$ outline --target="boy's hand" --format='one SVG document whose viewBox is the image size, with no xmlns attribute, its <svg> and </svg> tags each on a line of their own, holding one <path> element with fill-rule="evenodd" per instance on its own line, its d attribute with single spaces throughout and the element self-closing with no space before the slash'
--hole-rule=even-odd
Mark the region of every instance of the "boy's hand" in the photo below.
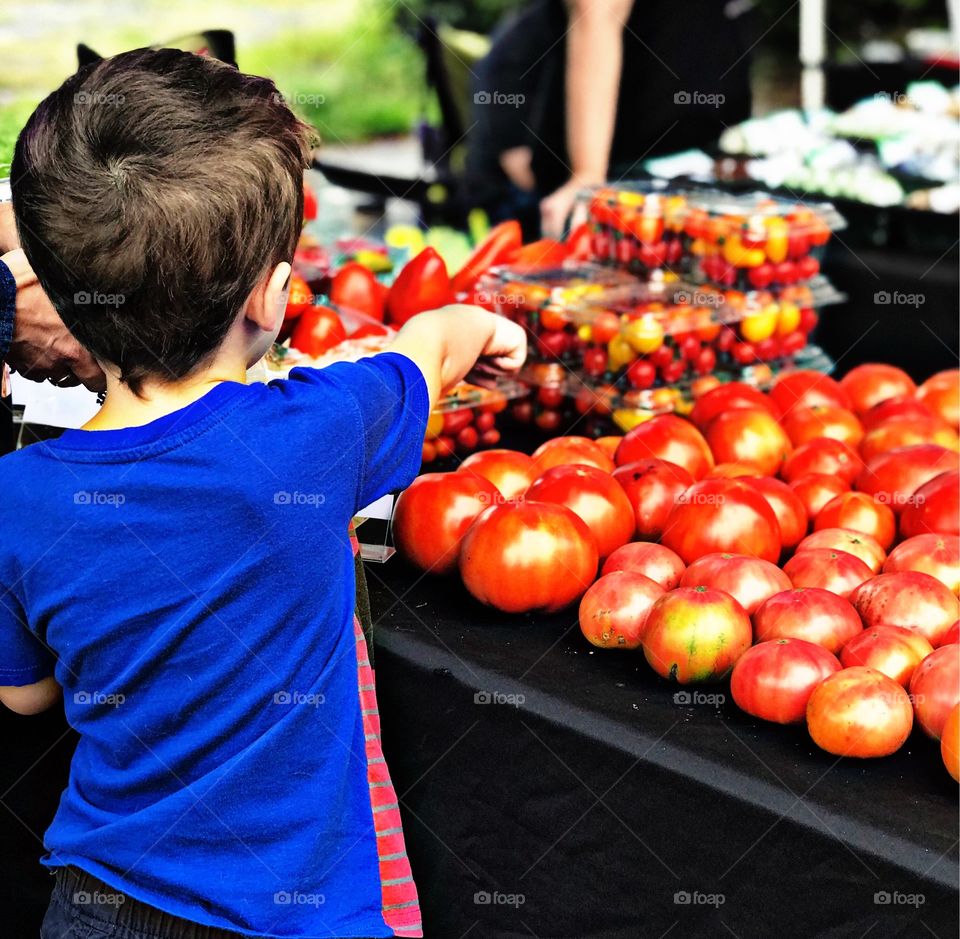
<svg viewBox="0 0 960 939">
<path fill-rule="evenodd" d="M 527 353 L 527 333 L 521 326 L 503 316 L 497 316 L 493 334 L 480 355 L 498 369 L 507 372 L 516 372 L 524 365 Z"/>
</svg>

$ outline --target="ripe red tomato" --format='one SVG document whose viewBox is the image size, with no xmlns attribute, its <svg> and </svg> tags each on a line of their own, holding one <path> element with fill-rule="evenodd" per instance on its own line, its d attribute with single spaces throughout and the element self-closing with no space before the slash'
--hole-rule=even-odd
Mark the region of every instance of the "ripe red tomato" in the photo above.
<svg viewBox="0 0 960 939">
<path fill-rule="evenodd" d="M 925 420 L 935 416 L 932 410 L 918 398 L 905 396 L 888 399 L 873 406 L 862 418 L 863 429 L 868 432 L 891 420 L 907 418 Z"/>
<path fill-rule="evenodd" d="M 752 615 L 763 602 L 775 594 L 791 589 L 792 585 L 787 575 L 774 564 L 756 557 L 730 554 L 710 554 L 697 559 L 685 571 L 679 585 L 683 587 L 704 586 L 729 593 L 740 604 L 748 615 Z"/>
<path fill-rule="evenodd" d="M 840 494 L 850 490 L 850 486 L 842 478 L 819 473 L 809 473 L 790 482 L 790 487 L 803 504 L 809 519 L 813 519 L 827 503 Z"/>
<path fill-rule="evenodd" d="M 617 571 L 628 571 L 640 573 L 659 584 L 666 590 L 672 590 L 679 585 L 685 566 L 681 558 L 665 546 L 651 542 L 631 542 L 615 550 L 604 562 L 601 573 L 605 575 Z"/>
<path fill-rule="evenodd" d="M 401 326 L 418 313 L 439 308 L 453 302 L 454 294 L 445 263 L 433 247 L 426 247 L 405 265 L 390 287 L 386 302 L 386 311 L 392 324 Z"/>
<path fill-rule="evenodd" d="M 523 494 L 536 477 L 534 461 L 531 457 L 518 451 L 503 449 L 494 449 L 475 453 L 467 457 L 461 464 L 458 471 L 467 470 L 488 480 L 498 489 L 504 499 L 509 500 Z"/>
<path fill-rule="evenodd" d="M 890 573 L 904 571 L 919 571 L 929 574 L 937 579 L 955 594 L 960 593 L 960 537 L 953 535 L 940 535 L 929 533 L 915 536 L 904 541 L 892 551 L 883 566 L 883 573 Z"/>
<path fill-rule="evenodd" d="M 945 767 L 950 775 L 956 782 L 960 782 L 960 705 L 957 705 L 949 714 L 943 728 L 941 739 L 941 754 Z"/>
<path fill-rule="evenodd" d="M 609 435 L 600 437 L 594 441 L 597 446 L 599 446 L 612 460 L 622 438 L 622 435 Z"/>
<path fill-rule="evenodd" d="M 766 395 L 746 383 L 733 381 L 713 388 L 697 398 L 690 416 L 691 420 L 701 431 L 705 431 L 713 419 L 722 413 L 739 408 L 762 408 L 767 410 L 775 417 L 779 416 L 779 411 L 773 401 Z"/>
<path fill-rule="evenodd" d="M 776 475 L 792 449 L 790 440 L 775 418 L 764 408 L 736 408 L 717 415 L 711 422 L 706 431 L 706 439 L 716 463 L 743 462 L 756 464 L 761 475 Z"/>
<path fill-rule="evenodd" d="M 960 470 L 960 456 L 955 452 L 935 444 L 920 444 L 887 451 L 869 461 L 856 480 L 856 488 L 889 505 L 898 516 L 910 503 L 910 498 L 920 487 L 942 473 Z"/>
<path fill-rule="evenodd" d="M 792 489 L 785 483 L 771 477 L 761 476 L 744 477 L 742 481 L 758 490 L 774 511 L 780 526 L 782 551 L 786 553 L 794 550 L 807 533 L 809 522 L 804 504 Z"/>
<path fill-rule="evenodd" d="M 618 466 L 650 458 L 665 460 L 685 468 L 695 479 L 701 479 L 713 465 L 713 457 L 709 446 L 700 432 L 689 422 L 675 415 L 666 414 L 658 416 L 637 426 L 626 434 L 618 449 L 615 458 Z"/>
<path fill-rule="evenodd" d="M 613 476 L 623 488 L 632 506 L 636 521 L 636 533 L 638 538 L 646 540 L 658 540 L 661 536 L 668 517 L 676 501 L 694 482 L 693 476 L 681 467 L 660 459 L 647 459 L 622 465 L 614 471 Z"/>
<path fill-rule="evenodd" d="M 797 552 L 783 567 L 795 587 L 813 587 L 825 589 L 846 599 L 858 586 L 871 578 L 873 574 L 869 567 L 858 557 L 844 551 L 822 548 L 813 548 Z"/>
<path fill-rule="evenodd" d="M 655 602 L 665 591 L 661 585 L 640 573 L 625 571 L 615 571 L 601 577 L 587 591 L 581 601 L 579 611 L 579 622 L 581 630 L 590 643 L 601 648 L 635 649 L 640 647 L 642 634 L 649 612 Z"/>
<path fill-rule="evenodd" d="M 960 645 L 952 644 L 938 648 L 927 656 L 917 667 L 910 682 L 909 689 L 917 720 L 925 734 L 939 741 L 950 713 L 960 702 Z"/>
<path fill-rule="evenodd" d="M 622 488 L 612 476 L 594 467 L 582 465 L 566 465 L 551 468 L 538 477 L 527 490 L 526 497 L 535 501 L 564 504 L 584 521 L 594 536 L 601 561 L 606 558 L 615 550 L 632 539 L 635 527 L 633 508 Z"/>
<path fill-rule="evenodd" d="M 897 448 L 926 443 L 938 444 L 954 451 L 960 449 L 960 437 L 955 429 L 938 418 L 933 416 L 925 418 L 907 417 L 891 419 L 879 425 L 865 435 L 860 444 L 860 452 L 863 459 L 868 462 L 877 455 Z"/>
<path fill-rule="evenodd" d="M 332 303 L 357 311 L 382 322 L 384 318 L 384 291 L 373 273 L 366 267 L 358 262 L 350 261 L 343 265 L 333 278 L 330 290 L 330 299 Z"/>
<path fill-rule="evenodd" d="M 294 319 L 313 306 L 313 293 L 306 281 L 299 275 L 291 272 L 287 302 L 284 315 L 285 322 Z"/>
<path fill-rule="evenodd" d="M 663 595 L 657 600 L 648 614 L 643 637 L 644 654 L 651 667 L 663 677 L 685 684 L 696 682 L 716 681 L 722 679 L 751 645 L 751 629 L 749 617 L 736 601 L 724 592 L 703 587 L 686 588 L 680 587 Z"/>
<path fill-rule="evenodd" d="M 784 416 L 795 408 L 810 407 L 816 405 L 832 406 L 851 409 L 851 401 L 849 396 L 837 381 L 825 374 L 812 370 L 798 370 L 779 374 L 770 392 L 770 397 Z"/>
<path fill-rule="evenodd" d="M 898 683 L 875 669 L 855 666 L 831 675 L 813 690 L 807 705 L 807 724 L 811 737 L 819 747 L 837 756 L 867 758 L 887 756 L 899 749 L 908 738 L 913 725 L 913 709 L 906 692 Z"/>
<path fill-rule="evenodd" d="M 666 522 L 662 543 L 678 554 L 687 564 L 707 554 L 726 552 L 751 555 L 773 562 L 778 560 L 781 550 L 780 531 L 776 516 L 763 496 L 752 487 L 736 479 L 702 479 L 679 497 Z"/>
<path fill-rule="evenodd" d="M 506 612 L 517 613 L 532 610 L 556 611 L 579 599 L 596 577 L 598 561 L 597 548 L 590 530 L 574 513 L 562 505 L 525 501 L 519 504 L 495 505 L 485 510 L 469 528 L 461 546 L 460 571 L 467 590 L 479 601 Z"/>
<path fill-rule="evenodd" d="M 316 358 L 333 348 L 346 339 L 346 332 L 342 322 L 336 312 L 326 306 L 313 306 L 301 314 L 296 321 L 291 338 L 291 346 L 309 356 Z"/>
<path fill-rule="evenodd" d="M 853 410 L 858 414 L 863 415 L 872 407 L 890 398 L 915 395 L 916 386 L 910 377 L 902 370 L 894 366 L 880 363 L 871 363 L 855 367 L 842 378 L 840 384 L 850 397 Z"/>
<path fill-rule="evenodd" d="M 492 482 L 467 471 L 452 473 L 430 473 L 419 476 L 398 498 L 393 519 L 394 540 L 400 553 L 422 570 L 439 574 L 450 573 L 456 569 L 463 535 L 483 509 L 502 501 L 502 496 Z"/>
<path fill-rule="evenodd" d="M 896 535 L 896 520 L 893 512 L 888 506 L 861 492 L 847 492 L 839 495 L 826 504 L 814 519 L 814 531 L 830 528 L 842 528 L 861 532 L 872 536 L 886 552 L 892 545 Z"/>
<path fill-rule="evenodd" d="M 866 629 L 846 643 L 840 654 L 840 660 L 844 667 L 863 666 L 877 669 L 906 688 L 916 668 L 934 649 L 921 634 L 901 627 L 891 626 L 877 626 Z"/>
<path fill-rule="evenodd" d="M 879 573 L 886 559 L 886 553 L 877 540 L 869 534 L 843 528 L 825 528 L 814 532 L 802 540 L 797 548 L 797 552 L 812 549 L 830 549 L 848 553 L 862 560 L 874 575 Z"/>
<path fill-rule="evenodd" d="M 916 489 L 903 510 L 900 520 L 900 532 L 903 537 L 910 537 L 925 533 L 935 533 L 949 535 L 960 535 L 960 472 L 955 470 L 940 474 Z"/>
<path fill-rule="evenodd" d="M 734 479 L 748 477 L 755 477 L 761 473 L 761 468 L 758 464 L 743 462 L 725 462 L 715 464 L 704 478 L 717 478 Z"/>
<path fill-rule="evenodd" d="M 756 641 L 790 638 L 800 639 L 822 646 L 832 653 L 838 654 L 845 644 L 862 631 L 863 627 L 859 617 L 848 601 L 834 593 L 818 587 L 804 587 L 786 590 L 767 599 L 754 613 L 753 622 Z"/>
<path fill-rule="evenodd" d="M 824 437 L 811 440 L 798 446 L 782 465 L 780 477 L 789 483 L 809 474 L 823 474 L 829 476 L 837 476 L 851 486 L 865 465 L 856 451 L 842 441 Z"/>
<path fill-rule="evenodd" d="M 864 435 L 862 425 L 854 413 L 846 409 L 833 406 L 818 405 L 813 407 L 795 408 L 782 419 L 783 427 L 793 445 L 797 446 L 819 438 L 835 439 L 844 443 L 855 449 L 860 443 Z"/>
<path fill-rule="evenodd" d="M 841 664 L 834 655 L 821 646 L 801 639 L 785 638 L 761 642 L 746 651 L 734 666 L 731 677 L 731 694 L 737 706 L 750 715 L 765 720 L 783 724 L 800 723 L 805 719 L 807 703 L 815 687 L 830 675 L 840 670 Z"/>
<path fill-rule="evenodd" d="M 565 436 L 550 439 L 537 448 L 533 454 L 537 476 L 553 467 L 567 465 L 589 465 L 609 473 L 614 470 L 614 463 L 601 447 L 588 438 L 579 436 Z"/>
<path fill-rule="evenodd" d="M 943 636 L 960 614 L 960 601 L 945 585 L 930 575 L 916 570 L 880 574 L 861 584 L 849 598 L 867 627 L 882 625 L 897 625 L 919 632 L 935 647 L 939 645 Z"/>
<path fill-rule="evenodd" d="M 925 381 L 917 390 L 917 398 L 949 424 L 954 427 L 960 427 L 960 370 L 954 369 L 937 373 Z"/>
<path fill-rule="evenodd" d="M 942 637 L 938 645 L 938 647 L 950 644 L 955 644 L 960 643 L 960 620 L 953 623 Z"/>
</svg>

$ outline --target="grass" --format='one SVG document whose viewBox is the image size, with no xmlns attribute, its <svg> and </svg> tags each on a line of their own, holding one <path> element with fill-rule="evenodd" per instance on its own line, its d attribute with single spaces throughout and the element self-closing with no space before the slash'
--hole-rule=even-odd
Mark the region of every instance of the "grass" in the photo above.
<svg viewBox="0 0 960 939">
<path fill-rule="evenodd" d="M 383 135 L 407 132 L 413 127 L 424 99 L 423 60 L 412 38 L 395 24 L 395 7 L 386 0 L 367 0 L 347 4 L 334 0 L 231 0 L 139 0 L 129 13 L 118 12 L 117 5 L 84 0 L 40 0 L 0 12 L 0 176 L 5 175 L 17 134 L 36 104 L 76 68 L 75 42 L 84 41 L 105 55 L 210 28 L 227 27 L 235 31 L 239 64 L 242 70 L 271 77 L 294 108 L 315 126 L 327 143 L 351 143 Z"/>
</svg>

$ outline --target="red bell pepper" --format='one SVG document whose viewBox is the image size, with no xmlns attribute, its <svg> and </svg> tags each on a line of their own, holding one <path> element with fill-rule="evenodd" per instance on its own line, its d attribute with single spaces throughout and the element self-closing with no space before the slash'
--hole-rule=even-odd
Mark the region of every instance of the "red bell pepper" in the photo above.
<svg viewBox="0 0 960 939">
<path fill-rule="evenodd" d="M 405 265 L 390 288 L 386 303 L 388 321 L 394 325 L 401 326 L 417 313 L 437 308 L 453 302 L 454 294 L 444 261 L 432 247 L 427 247 Z"/>
<path fill-rule="evenodd" d="M 566 240 L 566 244 L 569 260 L 588 260 L 593 256 L 592 245 L 592 235 L 589 223 L 585 222 L 573 228 Z"/>
<path fill-rule="evenodd" d="M 471 290 L 481 275 L 495 265 L 510 263 L 522 246 L 522 235 L 520 225 L 516 220 L 508 220 L 493 227 L 486 236 L 475 248 L 463 266 L 452 279 L 452 290 L 457 294 Z"/>
<path fill-rule="evenodd" d="M 518 252 L 511 264 L 514 268 L 527 269 L 544 269 L 558 267 L 568 257 L 568 250 L 564 242 L 551 239 L 540 239 L 522 247 Z"/>
</svg>

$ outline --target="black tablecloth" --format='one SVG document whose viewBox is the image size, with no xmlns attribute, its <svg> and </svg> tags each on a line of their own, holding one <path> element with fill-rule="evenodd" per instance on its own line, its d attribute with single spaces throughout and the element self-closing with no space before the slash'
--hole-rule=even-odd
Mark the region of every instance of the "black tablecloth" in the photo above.
<svg viewBox="0 0 960 939">
<path fill-rule="evenodd" d="M 783 728 L 754 721 L 736 710 L 725 686 L 680 689 L 654 676 L 639 653 L 593 651 L 579 633 L 575 608 L 561 615 L 508 617 L 475 604 L 458 582 L 422 577 L 397 559 L 368 569 L 377 640 L 377 675 L 386 752 L 398 789 L 428 937 L 592 937 L 949 936 L 958 935 L 958 794 L 933 744 L 916 733 L 898 754 L 880 761 L 839 760 L 815 748 L 803 728 Z"/>
</svg>

